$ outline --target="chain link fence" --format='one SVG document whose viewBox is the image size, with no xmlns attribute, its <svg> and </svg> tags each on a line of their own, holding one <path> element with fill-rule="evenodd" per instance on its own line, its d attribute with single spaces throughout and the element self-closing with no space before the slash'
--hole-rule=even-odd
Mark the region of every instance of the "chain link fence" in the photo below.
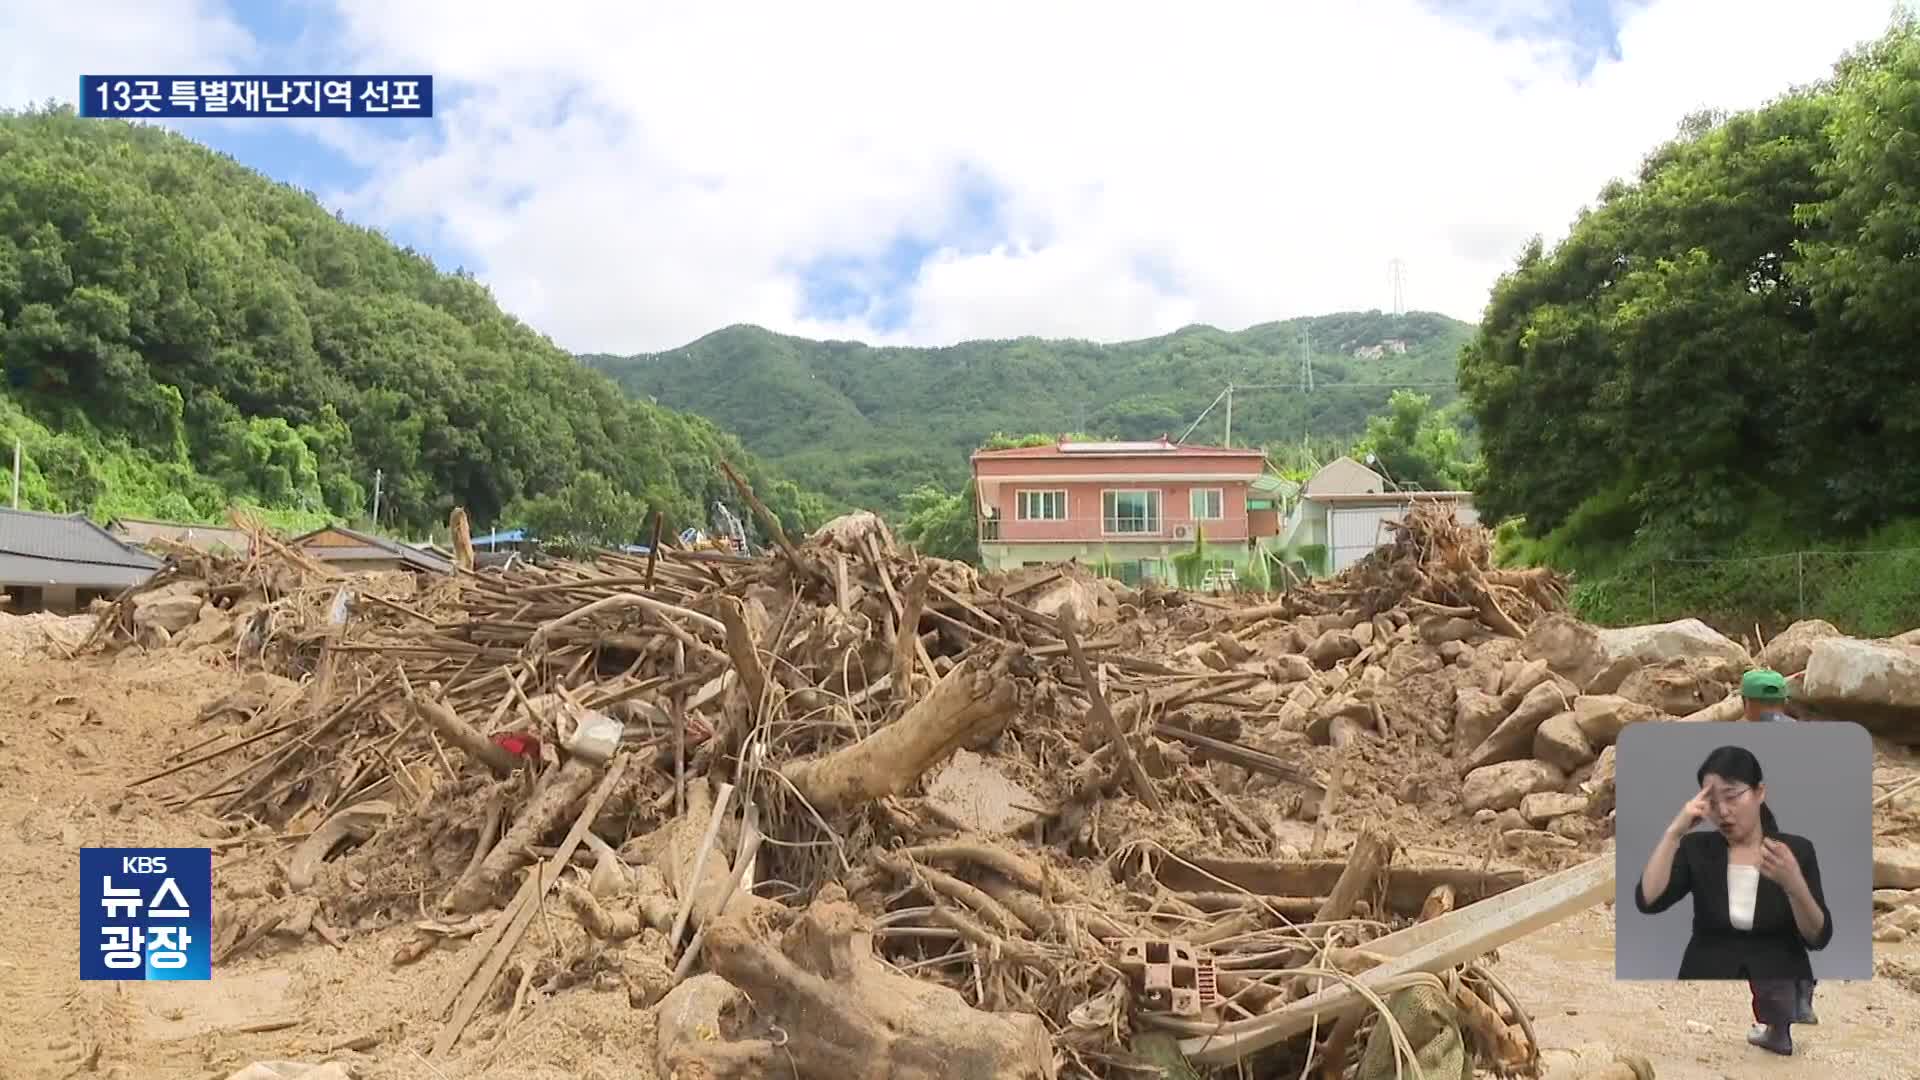
<svg viewBox="0 0 1920 1080">
<path fill-rule="evenodd" d="M 1811 618 L 1828 620 L 1846 633 L 1872 637 L 1888 636 L 1920 627 L 1920 547 L 1871 551 L 1802 551 L 1755 557 L 1654 560 L 1639 580 L 1625 575 L 1586 589 L 1576 586 L 1574 607 L 1591 609 L 1589 617 L 1611 625 L 1646 624 L 1696 617 L 1733 636 L 1772 635 L 1797 620 Z"/>
</svg>

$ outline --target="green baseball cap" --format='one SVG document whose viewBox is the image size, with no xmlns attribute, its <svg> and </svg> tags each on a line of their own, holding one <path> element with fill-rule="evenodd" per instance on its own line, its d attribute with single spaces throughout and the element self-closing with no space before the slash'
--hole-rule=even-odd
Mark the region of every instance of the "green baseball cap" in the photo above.
<svg viewBox="0 0 1920 1080">
<path fill-rule="evenodd" d="M 1786 679 L 1777 671 L 1763 668 L 1747 671 L 1741 679 L 1740 690 L 1742 697 L 1750 700 L 1774 702 L 1785 702 L 1788 696 Z"/>
</svg>

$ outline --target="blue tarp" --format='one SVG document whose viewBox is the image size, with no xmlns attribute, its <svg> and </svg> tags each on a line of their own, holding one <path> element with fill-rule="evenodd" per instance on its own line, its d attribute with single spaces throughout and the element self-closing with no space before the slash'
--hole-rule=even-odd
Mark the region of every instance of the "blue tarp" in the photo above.
<svg viewBox="0 0 1920 1080">
<path fill-rule="evenodd" d="M 505 543 L 524 543 L 527 539 L 525 529 L 513 529 L 490 534 L 486 536 L 472 538 L 472 542 L 475 547 L 482 547 Z"/>
</svg>

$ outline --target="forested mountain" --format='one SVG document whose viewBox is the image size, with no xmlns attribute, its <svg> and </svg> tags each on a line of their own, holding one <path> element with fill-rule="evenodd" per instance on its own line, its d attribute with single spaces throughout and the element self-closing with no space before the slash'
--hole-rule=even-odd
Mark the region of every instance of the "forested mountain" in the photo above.
<svg viewBox="0 0 1920 1080">
<path fill-rule="evenodd" d="M 1624 600 L 1648 595 L 1644 558 L 1731 555 L 1847 546 L 1911 547 L 1920 509 L 1920 389 L 1920 260 L 1920 32 L 1906 16 L 1883 37 L 1840 61 L 1831 78 L 1739 115 L 1695 115 L 1677 137 L 1649 154 L 1635 179 L 1609 185 L 1556 248 L 1533 244 L 1495 289 L 1482 325 L 1462 357 L 1460 381 L 1477 417 L 1486 473 L 1480 503 L 1486 516 L 1524 515 L 1526 533 L 1547 539 L 1544 552 L 1570 565 L 1617 572 Z M 1911 567 L 1862 562 L 1834 578 L 1853 611 L 1879 610 L 1888 626 L 1905 628 L 1920 597 Z M 1777 561 L 1754 570 L 1738 588 L 1781 611 L 1806 606 L 1816 583 Z M 1683 585 L 1725 573 L 1690 569 L 1660 582 L 1660 596 L 1678 602 Z"/>
<path fill-rule="evenodd" d="M 483 528 L 513 511 L 552 519 L 572 512 L 610 540 L 635 535 L 649 508 L 665 511 L 671 525 L 704 524 L 714 498 L 735 498 L 713 461 L 731 459 L 792 528 L 820 515 L 825 504 L 770 474 L 714 423 L 635 399 L 497 307 L 486 288 L 330 214 L 306 193 L 281 185 L 185 138 L 152 127 L 76 118 L 67 107 L 0 115 L 0 452 L 25 443 L 24 506 L 207 521 L 234 501 L 354 519 L 368 508 L 376 470 L 382 472 L 381 526 L 407 531 L 440 525 L 458 504 Z"/>
<path fill-rule="evenodd" d="M 1298 442 L 1304 437 L 1350 441 L 1363 431 L 1368 415 L 1386 412 L 1392 384 L 1427 383 L 1436 408 L 1452 402 L 1455 358 L 1472 327 L 1438 314 L 1367 312 L 1299 319 L 1230 332 L 1195 325 L 1159 338 L 1110 345 L 1034 338 L 968 342 L 944 348 L 878 348 L 856 343 L 809 341 L 748 326 L 732 326 L 670 352 L 626 357 L 595 355 L 582 358 L 638 396 L 709 417 L 788 472 L 836 498 L 887 509 L 921 483 L 956 488 L 967 476 L 967 454 L 993 433 L 1080 431 L 1121 438 L 1179 437 L 1229 383 L 1273 388 L 1235 392 L 1232 419 L 1235 444 Z M 1224 409 L 1216 409 L 1194 438 L 1217 441 L 1224 433 Z M 1311 348 L 1314 393 L 1300 393 L 1302 348 Z"/>
</svg>

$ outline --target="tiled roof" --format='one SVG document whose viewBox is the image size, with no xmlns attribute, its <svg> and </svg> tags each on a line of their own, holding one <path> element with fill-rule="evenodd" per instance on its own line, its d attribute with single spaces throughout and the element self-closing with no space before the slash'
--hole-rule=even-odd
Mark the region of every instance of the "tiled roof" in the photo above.
<svg viewBox="0 0 1920 1080">
<path fill-rule="evenodd" d="M 59 515 L 0 508 L 0 581 L 42 585 L 69 585 L 79 587 L 120 586 L 143 580 L 162 565 L 160 560 L 126 546 L 82 515 Z"/>
</svg>

